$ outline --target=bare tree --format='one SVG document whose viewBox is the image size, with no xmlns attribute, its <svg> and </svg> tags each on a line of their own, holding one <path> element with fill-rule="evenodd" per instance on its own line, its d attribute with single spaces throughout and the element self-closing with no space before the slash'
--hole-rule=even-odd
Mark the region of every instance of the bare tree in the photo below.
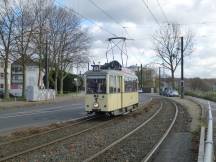
<svg viewBox="0 0 216 162">
<path fill-rule="evenodd" d="M 8 85 L 8 72 L 7 72 L 9 60 L 12 56 L 15 60 L 19 59 L 19 62 L 22 67 L 23 78 L 22 89 L 22 96 L 25 96 L 26 80 L 26 67 L 29 61 L 36 59 L 39 67 L 39 73 L 38 86 L 40 81 L 41 74 L 44 69 L 45 60 L 47 56 L 49 60 L 49 68 L 54 71 L 55 76 L 53 82 L 57 93 L 58 78 L 60 81 L 60 92 L 63 93 L 63 82 L 67 75 L 76 64 L 76 66 L 81 66 L 89 61 L 88 51 L 90 42 L 86 31 L 81 28 L 81 21 L 73 12 L 55 5 L 53 0 L 20 0 L 15 2 L 4 0 L 4 3 L 0 3 L 1 7 L 0 14 L 0 58 L 4 60 L 5 66 L 4 65 L 5 73 L 5 96 L 9 98 Z"/>
<path fill-rule="evenodd" d="M 56 92 L 57 90 L 58 78 L 60 78 L 60 93 L 63 93 L 63 82 L 65 78 L 67 75 L 66 71 L 70 71 L 74 64 L 80 64 L 86 62 L 85 60 L 89 58 L 87 53 L 89 45 L 88 37 L 85 31 L 81 30 L 80 23 L 80 19 L 73 14 L 73 13 L 62 8 L 54 7 L 53 10 L 52 15 L 49 21 L 49 28 L 50 32 L 49 41 L 51 53 L 51 66 L 55 72 L 54 75 L 54 80 L 50 80 L 54 83 Z"/>
<path fill-rule="evenodd" d="M 39 0 L 35 3 L 34 12 L 35 15 L 36 19 L 35 25 L 37 26 L 36 32 L 35 30 L 33 37 L 34 50 L 38 64 L 39 68 L 38 81 L 38 86 L 40 85 L 41 75 L 44 70 L 44 64 L 46 57 L 48 54 L 48 45 L 47 43 L 48 39 L 49 27 L 48 25 L 49 19 L 51 15 L 51 11 L 53 7 L 53 2 L 50 0 Z"/>
<path fill-rule="evenodd" d="M 14 30 L 15 18 L 15 14 L 13 10 L 9 5 L 8 7 L 7 1 L 4 1 L 3 6 L 1 6 L 0 21 L 0 45 L 1 43 L 0 50 L 0 58 L 2 58 L 4 62 L 4 82 L 5 86 L 4 88 L 5 98 L 9 98 L 9 89 L 8 85 L 10 84 L 8 81 L 8 73 L 9 61 L 11 57 L 12 50 L 14 42 Z"/>
<path fill-rule="evenodd" d="M 171 71 L 172 85 L 173 89 L 175 86 L 175 72 L 181 60 L 180 45 L 180 37 L 182 33 L 181 30 L 180 25 L 175 24 L 171 24 L 161 28 L 160 30 L 155 33 L 153 37 L 154 49 L 156 51 L 157 55 L 161 60 L 163 62 L 163 66 L 168 69 Z M 184 48 L 183 46 L 184 57 L 189 55 L 192 53 L 193 49 L 194 38 L 192 33 L 189 29 L 184 35 Z"/>
<path fill-rule="evenodd" d="M 88 62 L 89 62 L 88 56 L 89 38 L 85 32 L 81 30 L 80 25 L 80 21 L 73 13 L 69 12 L 66 15 L 64 22 L 64 29 L 62 33 L 63 38 L 59 55 L 60 59 L 59 60 L 59 66 L 60 72 L 59 70 L 60 80 L 60 94 L 63 94 L 63 82 L 67 75 L 67 71 L 70 71 L 74 66 L 75 65 L 79 66 Z"/>
<path fill-rule="evenodd" d="M 23 1 L 21 0 L 18 7 L 19 7 L 18 10 L 16 20 L 15 37 L 16 49 L 15 53 L 16 59 L 20 58 L 20 63 L 22 66 L 23 79 L 22 86 L 22 96 L 25 97 L 26 79 L 26 66 L 29 61 L 30 59 L 31 61 L 31 55 L 33 54 L 33 50 L 29 47 L 31 47 L 31 43 L 35 29 L 36 29 L 35 25 L 36 19 L 36 15 L 32 12 L 33 10 L 33 4 L 30 3 L 30 1 Z"/>
</svg>

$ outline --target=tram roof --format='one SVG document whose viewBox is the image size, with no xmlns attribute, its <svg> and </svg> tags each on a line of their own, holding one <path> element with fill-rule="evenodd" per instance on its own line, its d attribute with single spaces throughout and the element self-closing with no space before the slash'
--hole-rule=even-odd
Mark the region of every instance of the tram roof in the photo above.
<svg viewBox="0 0 216 162">
<path fill-rule="evenodd" d="M 101 75 L 99 76 L 104 75 L 108 75 L 106 74 L 113 75 L 117 75 L 124 76 L 133 77 L 137 78 L 137 77 L 134 72 L 131 71 L 131 70 L 124 68 L 126 69 L 118 70 L 101 70 L 103 69 L 96 71 L 90 70 L 85 73 L 85 75 L 95 76 L 96 75 Z"/>
</svg>

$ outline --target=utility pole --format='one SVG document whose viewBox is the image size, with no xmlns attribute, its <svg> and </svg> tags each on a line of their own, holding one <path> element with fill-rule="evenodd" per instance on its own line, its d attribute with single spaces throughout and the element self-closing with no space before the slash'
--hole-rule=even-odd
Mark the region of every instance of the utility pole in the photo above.
<svg viewBox="0 0 216 162">
<path fill-rule="evenodd" d="M 183 47 L 184 47 L 183 37 L 181 37 L 181 99 L 185 98 L 184 97 L 184 57 L 183 53 L 184 51 Z"/>
<path fill-rule="evenodd" d="M 161 71 L 160 68 L 162 67 L 159 67 L 159 96 L 160 94 L 160 83 L 161 79 L 160 75 Z"/>
<path fill-rule="evenodd" d="M 141 83 L 140 86 L 142 90 L 143 87 L 143 70 L 142 65 L 141 63 L 140 76 Z"/>
</svg>

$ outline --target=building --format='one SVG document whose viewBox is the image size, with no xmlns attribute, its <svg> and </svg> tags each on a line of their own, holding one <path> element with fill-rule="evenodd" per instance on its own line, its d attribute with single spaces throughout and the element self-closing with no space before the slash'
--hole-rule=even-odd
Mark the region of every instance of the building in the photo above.
<svg viewBox="0 0 216 162">
<path fill-rule="evenodd" d="M 2 60 L 0 60 L 0 91 L 4 91 L 5 87 L 5 79 L 4 68 L 5 64 L 4 66 L 4 61 Z M 9 63 L 7 71 L 8 75 L 8 89 L 10 89 L 11 81 L 11 64 Z"/>
<path fill-rule="evenodd" d="M 13 95 L 18 96 L 22 96 L 23 82 L 23 68 L 21 62 L 21 60 L 23 59 L 19 58 L 11 64 L 11 91 L 10 91 Z M 28 59 L 25 59 L 26 66 L 25 75 L 26 76 L 25 81 L 26 84 L 24 88 L 25 88 L 25 91 L 29 85 L 30 86 L 38 87 L 39 73 L 39 69 L 38 64 L 31 59 L 30 58 L 26 58 Z M 43 74 L 42 72 L 39 83 L 39 87 L 43 87 Z"/>
<path fill-rule="evenodd" d="M 136 65 L 131 65 L 133 66 L 127 67 L 131 70 L 135 72 L 138 77 L 139 81 L 139 85 L 140 89 L 141 89 L 145 90 L 143 91 L 148 93 L 151 92 L 156 92 L 157 86 L 156 79 L 157 81 L 158 77 L 157 73 L 155 69 L 151 67 L 142 67 L 142 71 L 141 72 L 141 67 Z"/>
</svg>

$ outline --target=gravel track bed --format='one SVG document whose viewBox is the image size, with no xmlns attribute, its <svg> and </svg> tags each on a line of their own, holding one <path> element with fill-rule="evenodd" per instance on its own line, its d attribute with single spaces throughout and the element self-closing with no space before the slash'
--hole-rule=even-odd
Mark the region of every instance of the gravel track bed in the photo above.
<svg viewBox="0 0 216 162">
<path fill-rule="evenodd" d="M 131 161 L 135 161 L 137 162 L 142 160 L 149 152 L 153 147 L 160 139 L 170 125 L 175 114 L 175 107 L 170 103 L 166 101 L 165 101 L 162 109 L 158 115 L 154 118 L 147 124 L 139 130 L 121 142 L 110 149 L 93 160 L 91 161 L 99 162 L 110 161 L 115 162 L 119 161 L 123 162 Z"/>
<path fill-rule="evenodd" d="M 1 152 L 0 153 L 0 158 L 2 158 L 9 155 L 26 150 L 29 148 L 31 148 L 37 146 L 41 144 L 47 143 L 54 140 L 80 131 L 88 128 L 92 126 L 93 125 L 98 124 L 102 121 L 98 119 L 94 119 L 80 124 L 65 128 L 65 129 L 58 130 L 50 133 L 37 136 L 27 139 L 23 140 L 8 144 L 2 145 L 0 147 Z"/>
<path fill-rule="evenodd" d="M 26 161 L 30 162 L 32 161 L 36 162 L 63 161 L 61 162 L 70 161 L 82 161 L 105 147 L 132 130 L 146 120 L 152 115 L 153 115 L 160 106 L 160 103 L 157 101 L 155 101 L 149 104 L 147 109 L 140 109 L 137 111 L 124 116 L 117 117 L 111 120 L 106 124 L 96 129 L 87 132 L 75 137 L 70 138 L 66 141 L 44 148 L 22 156 L 10 161 Z"/>
</svg>

